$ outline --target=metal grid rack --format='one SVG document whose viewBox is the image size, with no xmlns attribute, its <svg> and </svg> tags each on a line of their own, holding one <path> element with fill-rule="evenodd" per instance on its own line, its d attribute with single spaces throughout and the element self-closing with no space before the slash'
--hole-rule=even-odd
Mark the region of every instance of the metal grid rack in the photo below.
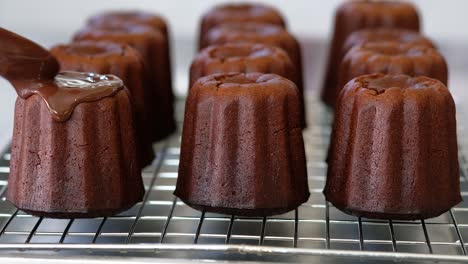
<svg viewBox="0 0 468 264">
<path fill-rule="evenodd" d="M 283 215 L 263 218 L 248 218 L 195 211 L 174 197 L 172 193 L 175 187 L 179 158 L 180 132 L 155 147 L 157 158 L 154 163 L 143 171 L 146 193 L 143 201 L 124 213 L 111 217 L 91 219 L 52 219 L 33 217 L 18 210 L 5 200 L 10 154 L 6 151 L 0 159 L 0 254 L 28 254 L 83 255 L 142 256 L 178 258 L 197 258 L 223 260 L 286 261 L 314 263 L 319 261 L 336 259 L 337 263 L 373 263 L 377 260 L 400 261 L 443 261 L 468 262 L 467 252 L 468 240 L 468 201 L 464 201 L 445 214 L 436 218 L 418 221 L 387 221 L 358 218 L 344 214 L 325 201 L 321 192 L 325 182 L 326 164 L 324 160 L 330 133 L 330 113 L 317 101 L 312 99 L 309 105 L 309 128 L 304 132 L 308 162 L 308 171 L 311 194 L 310 200 L 296 210 Z M 468 167 L 464 135 L 464 129 L 459 124 L 459 135 L 462 197 L 468 196 L 468 179 L 466 175 Z M 180 101 L 178 107 L 184 107 Z"/>
</svg>

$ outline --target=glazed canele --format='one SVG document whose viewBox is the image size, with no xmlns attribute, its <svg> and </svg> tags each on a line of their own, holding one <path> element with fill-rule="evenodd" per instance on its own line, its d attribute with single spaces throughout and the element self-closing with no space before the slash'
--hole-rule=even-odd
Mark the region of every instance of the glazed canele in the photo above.
<svg viewBox="0 0 468 264">
<path fill-rule="evenodd" d="M 305 104 L 303 96 L 304 92 L 304 85 L 301 49 L 298 41 L 289 33 L 285 29 L 275 25 L 255 23 L 232 23 L 228 24 L 222 24 L 208 31 L 204 38 L 202 40 L 202 48 L 206 47 L 210 45 L 240 42 L 249 42 L 275 46 L 283 49 L 288 54 L 296 69 L 298 76 L 298 83 L 296 81 L 304 106 Z"/>
<path fill-rule="evenodd" d="M 200 28 L 200 40 L 204 38 L 202 37 L 212 28 L 220 24 L 229 23 L 251 23 L 253 22 L 277 25 L 285 28 L 286 24 L 284 19 L 280 12 L 274 8 L 264 4 L 252 3 L 227 3 L 216 6 L 203 15 Z"/>
<path fill-rule="evenodd" d="M 435 49 L 430 47 L 407 44 L 402 44 L 398 42 L 368 42 L 354 47 L 346 54 L 341 63 L 338 82 L 335 93 L 335 99 L 330 101 L 334 105 L 336 99 L 346 83 L 356 77 L 363 75 L 376 73 L 395 74 L 406 74 L 412 76 L 425 76 L 437 79 L 446 85 L 448 80 L 448 70 L 446 62 L 443 56 Z"/>
<path fill-rule="evenodd" d="M 162 33 L 164 37 L 164 44 L 165 48 L 163 65 L 167 65 L 165 67 L 169 71 L 166 75 L 166 80 L 168 86 L 172 87 L 171 61 L 170 54 L 170 39 L 169 28 L 165 20 L 162 16 L 155 14 L 143 11 L 110 11 L 95 15 L 88 20 L 88 25 L 91 27 L 105 28 L 110 26 L 113 27 L 117 27 L 120 25 L 135 24 L 148 26 Z"/>
<path fill-rule="evenodd" d="M 154 157 L 152 146 L 152 139 L 149 133 L 150 129 L 145 129 L 151 124 L 152 100 L 151 95 L 144 85 L 145 72 L 143 60 L 138 52 L 130 46 L 109 42 L 82 41 L 64 45 L 58 45 L 52 48 L 51 52 L 59 62 L 62 70 L 89 72 L 104 74 L 112 74 L 118 76 L 124 83 L 131 93 L 135 107 L 137 132 L 138 150 L 140 161 L 140 165 L 145 166 L 149 164 L 153 161 Z"/>
<path fill-rule="evenodd" d="M 328 57 L 328 64 L 322 90 L 322 99 L 329 104 L 326 89 L 333 89 L 336 87 L 340 62 L 342 58 L 342 48 L 348 36 L 355 31 L 368 28 L 399 28 L 414 31 L 419 31 L 420 27 L 419 16 L 415 7 L 410 3 L 399 1 L 386 1 L 365 0 L 345 1 L 337 10 L 335 16 L 335 23 L 333 36 L 331 42 L 331 46 Z"/>
<path fill-rule="evenodd" d="M 170 67 L 164 59 L 168 55 L 165 46 L 166 39 L 162 33 L 148 26 L 131 24 L 122 24 L 120 25 L 104 25 L 97 27 L 88 27 L 75 34 L 74 39 L 76 41 L 88 40 L 97 41 L 107 41 L 130 45 L 139 51 L 144 60 L 147 71 L 145 82 L 146 89 L 152 91 L 153 106 L 151 126 L 148 126 L 153 137 L 153 142 L 168 136 L 175 131 L 174 106 L 174 97 L 170 83 Z"/>
<path fill-rule="evenodd" d="M 346 85 L 338 100 L 330 151 L 327 180 L 324 192 L 326 199 L 339 209 L 350 214 L 369 218 L 408 219 L 423 219 L 437 216 L 445 212 L 461 201 L 459 175 L 455 110 L 454 102 L 449 91 L 444 84 L 437 80 L 425 77 L 412 77 L 405 75 L 391 75 L 375 74 L 357 77 Z"/>
<path fill-rule="evenodd" d="M 190 90 L 186 105 L 178 179 L 175 194 L 188 205 L 199 210 L 237 215 L 254 216 L 263 216 L 283 213 L 294 209 L 307 200 L 309 196 L 304 146 L 301 125 L 300 96 L 293 82 L 274 74 L 246 73 L 227 73 L 210 75 L 199 79 Z"/>
<path fill-rule="evenodd" d="M 39 92 L 30 92 L 29 96 L 19 96 L 16 102 L 14 128 L 8 187 L 8 200 L 21 210 L 34 215 L 59 218 L 109 216 L 129 208 L 142 199 L 144 191 L 137 157 L 132 106 L 130 95 L 121 82 L 115 87 L 116 77 L 111 77 L 112 84 L 103 83 L 103 76 L 95 75 L 70 76 L 66 75 L 58 75 L 54 84 L 43 85 Z M 103 89 L 110 85 L 114 86 L 111 93 L 94 98 L 93 91 Z M 69 104 L 78 103 L 70 109 Z M 58 118 L 57 111 L 63 112 Z"/>
</svg>

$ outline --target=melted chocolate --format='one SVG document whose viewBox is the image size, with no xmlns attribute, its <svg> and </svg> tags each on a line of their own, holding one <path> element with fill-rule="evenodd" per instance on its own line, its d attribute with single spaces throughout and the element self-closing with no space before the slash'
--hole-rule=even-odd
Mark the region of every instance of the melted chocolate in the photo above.
<svg viewBox="0 0 468 264">
<path fill-rule="evenodd" d="M 115 95 L 119 91 L 123 88 L 123 82 L 117 77 L 113 75 L 104 75 L 89 73 L 66 71 L 55 76 L 55 81 L 45 84 L 39 89 L 31 90 L 31 93 L 38 94 L 43 98 L 47 105 L 53 118 L 58 121 L 66 121 L 71 115 L 75 107 L 80 103 L 97 101 L 103 98 Z"/>
<path fill-rule="evenodd" d="M 26 99 L 30 96 L 36 94 L 42 97 L 42 98 L 47 105 L 53 118 L 58 121 L 66 121 L 71 115 L 75 107 L 80 103 L 96 101 L 106 97 L 112 96 L 123 88 L 123 83 L 118 77 L 111 75 L 101 75 L 92 73 L 66 72 L 59 73 L 59 65 L 56 59 L 45 49 L 31 41 L 7 30 L 0 28 L 0 75 L 7 79 L 14 87 L 17 93 L 21 98 Z"/>
</svg>

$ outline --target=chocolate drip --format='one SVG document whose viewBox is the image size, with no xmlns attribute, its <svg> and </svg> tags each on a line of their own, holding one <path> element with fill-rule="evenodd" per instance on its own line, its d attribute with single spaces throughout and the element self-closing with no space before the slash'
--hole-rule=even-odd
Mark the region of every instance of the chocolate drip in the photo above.
<svg viewBox="0 0 468 264">
<path fill-rule="evenodd" d="M 30 96 L 36 94 L 42 98 L 48 107 L 53 118 L 57 121 L 63 122 L 67 120 L 72 114 L 75 107 L 80 103 L 96 101 L 106 97 L 112 96 L 123 88 L 123 83 L 118 77 L 111 75 L 101 75 L 92 73 L 66 72 L 59 73 L 59 65 L 56 59 L 48 51 L 37 44 L 29 40 L 7 30 L 0 28 L 0 75 L 7 79 L 14 87 L 17 93 L 21 98 L 26 99 Z"/>
<path fill-rule="evenodd" d="M 80 103 L 97 101 L 103 98 L 115 95 L 120 90 L 123 88 L 123 82 L 117 77 L 113 75 L 103 75 L 91 73 L 74 72 L 70 71 L 60 72 L 55 78 L 55 81 L 43 86 L 39 89 L 30 91 L 33 94 L 38 94 L 43 98 L 47 105 L 53 118 L 58 121 L 65 121 L 69 119 L 75 107 Z"/>
</svg>

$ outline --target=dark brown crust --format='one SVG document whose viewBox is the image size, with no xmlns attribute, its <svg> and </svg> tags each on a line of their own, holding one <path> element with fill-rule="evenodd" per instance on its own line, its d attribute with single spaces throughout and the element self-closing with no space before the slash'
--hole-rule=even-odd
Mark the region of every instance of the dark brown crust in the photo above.
<svg viewBox="0 0 468 264">
<path fill-rule="evenodd" d="M 335 88 L 338 83 L 339 66 L 342 58 L 342 48 L 348 36 L 355 31 L 367 28 L 400 28 L 415 31 L 419 31 L 420 27 L 419 16 L 417 10 L 412 4 L 404 2 L 374 1 L 358 0 L 360 1 L 345 1 L 337 10 L 335 16 L 335 25 L 328 57 L 328 64 L 322 90 L 322 100 L 333 107 L 335 100 Z"/>
<path fill-rule="evenodd" d="M 112 97 L 107 97 L 95 102 L 78 104 L 70 119 L 65 122 L 58 122 L 50 117 L 47 107 L 39 96 L 34 95 L 26 99 L 18 98 L 16 104 L 12 153 L 7 197 L 16 207 L 39 214 L 48 214 L 60 216 L 60 212 L 69 216 L 78 214 L 82 217 L 95 217 L 126 209 L 142 199 L 144 192 L 140 166 L 137 158 L 134 126 L 130 95 L 125 88 Z"/>
<path fill-rule="evenodd" d="M 150 91 L 146 89 L 143 81 L 145 76 L 144 62 L 137 50 L 127 45 L 123 45 L 110 42 L 82 41 L 64 45 L 57 45 L 51 49 L 51 53 L 56 57 L 60 64 L 62 70 L 80 71 L 91 72 L 102 74 L 113 74 L 119 77 L 124 83 L 131 93 L 135 108 L 138 145 L 138 151 L 140 159 L 140 163 L 142 167 L 149 165 L 153 161 L 155 156 L 152 147 L 152 139 L 147 128 L 149 122 L 151 122 L 152 106 L 152 99 Z"/>
<path fill-rule="evenodd" d="M 130 45 L 139 51 L 145 62 L 147 70 L 145 81 L 145 85 L 146 89 L 152 92 L 153 108 L 152 115 L 153 119 L 148 124 L 148 128 L 151 132 L 153 141 L 158 141 L 168 136 L 174 132 L 176 128 L 174 116 L 174 96 L 172 91 L 170 73 L 170 67 L 169 62 L 160 59 L 167 57 L 166 43 L 167 41 L 164 35 L 160 32 L 148 26 L 131 24 L 113 24 L 109 25 L 105 25 L 85 29 L 74 35 L 74 41 L 82 40 L 107 41 Z"/>
<path fill-rule="evenodd" d="M 275 25 L 286 28 L 286 23 L 279 11 L 274 8 L 264 4 L 252 3 L 232 3 L 226 4 L 227 3 L 216 6 L 203 15 L 200 26 L 199 43 L 199 47 L 201 47 L 201 41 L 209 30 L 220 24 L 227 23 L 262 23 Z"/>
<path fill-rule="evenodd" d="M 258 215 L 282 212 L 288 209 L 292 209 L 308 199 L 309 195 L 304 146 L 300 124 L 299 94 L 293 82 L 274 74 L 246 73 L 212 74 L 199 79 L 191 89 L 186 104 L 178 179 L 175 194 L 184 201 L 197 208 L 209 211 Z"/>
<path fill-rule="evenodd" d="M 405 75 L 393 75 L 373 74 L 355 78 L 346 85 L 338 100 L 329 153 L 327 180 L 324 192 L 327 201 L 346 212 L 371 218 L 418 219 L 436 216 L 446 211 L 461 201 L 455 110 L 455 105 L 450 93 L 443 83 L 437 80 L 425 77 L 412 77 Z"/>
</svg>

